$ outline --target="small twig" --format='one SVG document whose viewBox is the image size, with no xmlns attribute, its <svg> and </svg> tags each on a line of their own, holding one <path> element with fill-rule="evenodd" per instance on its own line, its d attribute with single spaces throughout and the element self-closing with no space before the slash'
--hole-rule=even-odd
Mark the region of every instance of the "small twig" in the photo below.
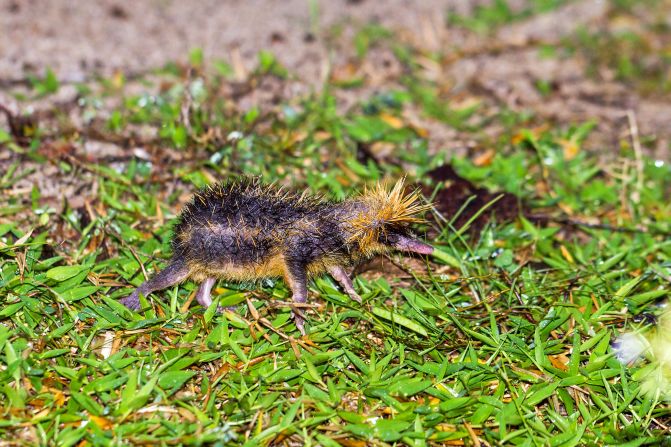
<svg viewBox="0 0 671 447">
<path fill-rule="evenodd" d="M 572 219 L 568 217 L 557 217 L 545 215 L 527 215 L 526 218 L 533 221 L 540 221 L 551 222 L 578 227 L 583 227 L 587 228 L 598 229 L 615 232 L 641 234 L 647 234 L 665 236 L 671 236 L 671 232 L 658 230 L 649 228 L 639 228 L 623 227 L 600 223 L 591 223 Z"/>
<path fill-rule="evenodd" d="M 463 423 L 475 447 L 480 447 L 481 443 L 477 435 L 470 424 L 466 422 Z"/>
<path fill-rule="evenodd" d="M 3 112 L 8 118 L 13 117 L 13 113 L 4 105 L 0 103 L 0 112 Z"/>
<path fill-rule="evenodd" d="M 301 346 L 309 352 L 311 352 L 309 348 L 300 340 L 297 340 L 274 327 L 270 321 L 266 317 L 261 317 L 257 310 L 249 298 L 247 298 L 246 301 L 248 309 L 249 310 L 254 321 L 254 323 L 248 322 L 250 329 L 255 325 L 260 332 L 262 336 L 267 340 L 272 343 L 272 341 L 267 334 L 265 330 L 264 332 L 261 326 L 265 327 L 278 335 L 285 340 L 289 342 L 297 358 L 300 358 L 300 352 L 297 347 L 297 344 Z M 296 305 L 296 307 L 314 307 L 314 306 L 297 303 L 291 303 Z"/>
<path fill-rule="evenodd" d="M 133 248 L 133 247 L 126 243 L 123 237 L 118 233 L 106 225 L 104 227 L 104 232 L 112 235 L 121 243 L 123 247 L 128 249 L 131 253 L 140 266 L 145 280 L 146 282 L 149 278 L 149 277 L 146 271 L 143 263 Z"/>
<path fill-rule="evenodd" d="M 195 298 L 196 296 L 197 291 L 195 290 L 191 292 L 187 298 L 187 299 L 181 307 L 179 312 L 183 313 L 187 312 L 191 304 Z"/>
<path fill-rule="evenodd" d="M 637 190 L 632 196 L 632 200 L 637 204 L 640 200 L 640 196 L 644 186 L 644 167 L 641 144 L 640 145 L 639 133 L 634 110 L 627 110 L 627 117 L 629 122 L 630 134 L 632 141 L 632 145 L 634 150 L 637 174 L 637 185 L 636 183 Z"/>
<path fill-rule="evenodd" d="M 193 98 L 191 92 L 190 86 L 193 76 L 193 68 L 189 68 L 184 85 L 183 100 L 180 109 L 180 121 L 186 130 L 188 135 L 191 136 L 193 132 L 192 133 L 192 129 L 190 117 L 193 104 Z"/>
<path fill-rule="evenodd" d="M 142 261 L 140 259 L 134 249 L 129 245 L 126 247 L 129 249 L 133 256 L 139 264 L 143 273 L 143 274 L 145 281 L 149 280 L 149 278 Z"/>
<path fill-rule="evenodd" d="M 669 427 L 664 424 L 657 419 L 656 418 L 652 418 L 652 420 L 656 423 L 664 430 L 668 431 Z"/>
<path fill-rule="evenodd" d="M 385 253 L 384 257 L 388 260 L 395 266 L 406 273 L 409 277 L 416 278 L 416 276 L 412 270 L 410 268 L 399 262 L 390 255 Z"/>
<path fill-rule="evenodd" d="M 303 308 L 308 309 L 315 309 L 319 307 L 318 305 L 306 303 L 298 303 L 291 301 L 292 302 L 286 301 L 274 300 L 268 302 L 267 305 L 269 308 L 292 307 L 303 309 Z"/>
</svg>

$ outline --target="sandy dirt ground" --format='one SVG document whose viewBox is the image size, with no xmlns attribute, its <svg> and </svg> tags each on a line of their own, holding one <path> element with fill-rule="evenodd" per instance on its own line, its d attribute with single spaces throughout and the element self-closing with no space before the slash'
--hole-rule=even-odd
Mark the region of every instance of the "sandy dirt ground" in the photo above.
<svg viewBox="0 0 671 447">
<path fill-rule="evenodd" d="M 170 61 L 183 59 L 192 48 L 202 48 L 206 58 L 240 58 L 250 69 L 259 50 L 269 49 L 276 53 L 284 65 L 307 81 L 317 80 L 325 47 L 315 36 L 322 30 L 342 23 L 351 24 L 375 22 L 394 29 L 413 30 L 423 29 L 428 25 L 439 26 L 448 8 L 463 10 L 459 1 L 422 0 L 354 1 L 337 0 L 328 2 L 301 0 L 202 0 L 190 1 L 144 0 L 133 2 L 113 1 L 23 0 L 1 0 L 0 5 L 0 55 L 0 78 L 5 80 L 20 79 L 30 72 L 40 73 L 47 67 L 52 68 L 60 79 L 75 81 L 82 80 L 92 73 L 108 74 L 119 69 L 132 72 L 160 66 Z"/>
<path fill-rule="evenodd" d="M 669 159 L 671 102 L 668 97 L 643 97 L 609 73 L 600 73 L 598 79 L 585 77 L 587 63 L 581 55 L 564 59 L 543 57 L 540 46 L 557 44 L 580 29 L 595 30 L 608 25 L 610 3 L 603 0 L 590 0 L 570 3 L 551 12 L 506 25 L 486 39 L 447 24 L 447 11 L 469 14 L 481 2 L 452 0 L 389 0 L 382 2 L 367 0 L 258 0 L 192 1 L 148 0 L 134 1 L 0 0 L 0 100 L 16 108 L 23 107 L 13 101 L 8 91 L 26 82 L 26 77 L 52 68 L 63 84 L 83 82 L 96 76 L 122 72 L 130 77 L 174 61 L 184 61 L 192 48 L 202 48 L 206 60 L 222 59 L 232 63 L 237 79 L 243 80 L 256 64 L 259 50 L 271 50 L 293 75 L 291 82 L 281 86 L 259 86 L 259 90 L 239 100 L 243 109 L 273 97 L 289 98 L 319 87 L 329 75 L 346 69 L 353 52 L 351 38 L 355 30 L 371 22 L 389 28 L 410 45 L 444 55 L 442 64 L 427 62 L 426 72 L 449 87 L 462 102 L 473 96 L 496 107 L 533 111 L 536 115 L 553 123 L 575 123 L 593 119 L 600 123 L 589 146 L 607 152 L 631 132 L 631 116 L 635 118 L 641 134 L 651 136 L 643 149 L 655 158 Z M 374 90 L 398 81 L 400 69 L 388 53 L 373 51 L 364 69 L 367 75 L 367 84 L 339 95 L 342 110 Z M 441 123 L 425 120 L 431 147 L 457 152 L 468 144 L 468 139 Z M 50 101 L 66 101 L 73 90 L 63 89 Z M 537 86 L 540 81 L 552 88 L 548 95 L 540 95 Z M 483 133 L 495 135 L 498 126 L 494 123 Z M 512 1 L 512 7 L 524 7 L 525 1 Z M 666 19 L 671 24 L 671 11 Z"/>
</svg>

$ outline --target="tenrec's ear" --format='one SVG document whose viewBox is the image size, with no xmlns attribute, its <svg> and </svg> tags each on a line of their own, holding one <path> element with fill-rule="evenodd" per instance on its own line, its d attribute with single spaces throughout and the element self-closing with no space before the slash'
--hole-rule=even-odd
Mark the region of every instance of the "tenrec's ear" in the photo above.
<svg viewBox="0 0 671 447">
<path fill-rule="evenodd" d="M 416 239 L 404 236 L 399 236 L 398 239 L 391 245 L 396 249 L 425 255 L 429 255 L 433 254 L 434 248 L 427 244 Z"/>
</svg>

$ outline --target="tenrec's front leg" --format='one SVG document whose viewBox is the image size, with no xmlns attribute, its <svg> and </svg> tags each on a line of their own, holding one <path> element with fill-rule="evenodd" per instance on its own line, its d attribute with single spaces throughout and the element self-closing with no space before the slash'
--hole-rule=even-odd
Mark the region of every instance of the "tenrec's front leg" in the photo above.
<svg viewBox="0 0 671 447">
<path fill-rule="evenodd" d="M 362 303 L 362 300 L 355 290 L 351 279 L 343 267 L 339 266 L 332 266 L 328 268 L 328 272 L 343 288 L 350 298 L 359 303 Z"/>
<path fill-rule="evenodd" d="M 291 289 L 294 303 L 299 304 L 305 304 L 307 301 L 307 272 L 305 266 L 297 263 L 293 264 L 288 264 L 285 279 L 290 289 Z M 298 307 L 293 307 L 292 312 L 296 326 L 302 335 L 306 334 L 304 327 L 304 320 L 301 309 Z"/>
<path fill-rule="evenodd" d="M 137 311 L 140 307 L 139 295 L 141 294 L 146 297 L 151 293 L 155 291 L 164 289 L 185 280 L 189 275 L 189 270 L 185 263 L 180 260 L 174 260 L 163 270 L 157 273 L 154 277 L 142 284 L 130 295 L 119 301 L 128 308 Z"/>
<path fill-rule="evenodd" d="M 213 287 L 216 281 L 214 278 L 206 278 L 201 284 L 198 289 L 196 293 L 196 299 L 199 304 L 204 307 L 209 307 L 212 303 L 211 295 L 210 295 L 212 287 Z"/>
</svg>

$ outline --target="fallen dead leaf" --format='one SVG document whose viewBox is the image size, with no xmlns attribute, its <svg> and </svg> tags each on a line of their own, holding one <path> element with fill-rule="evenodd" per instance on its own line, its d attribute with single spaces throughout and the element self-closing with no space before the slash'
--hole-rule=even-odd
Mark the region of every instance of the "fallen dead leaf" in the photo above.
<svg viewBox="0 0 671 447">
<path fill-rule="evenodd" d="M 550 362 L 554 367 L 559 369 L 563 371 L 567 371 L 568 370 L 569 358 L 563 354 L 558 354 L 560 355 L 548 355 L 548 358 Z"/>
<path fill-rule="evenodd" d="M 473 159 L 473 163 L 477 166 L 486 166 L 490 165 L 493 159 L 496 154 L 496 151 L 492 149 L 489 149 L 484 152 L 478 155 Z"/>
</svg>

